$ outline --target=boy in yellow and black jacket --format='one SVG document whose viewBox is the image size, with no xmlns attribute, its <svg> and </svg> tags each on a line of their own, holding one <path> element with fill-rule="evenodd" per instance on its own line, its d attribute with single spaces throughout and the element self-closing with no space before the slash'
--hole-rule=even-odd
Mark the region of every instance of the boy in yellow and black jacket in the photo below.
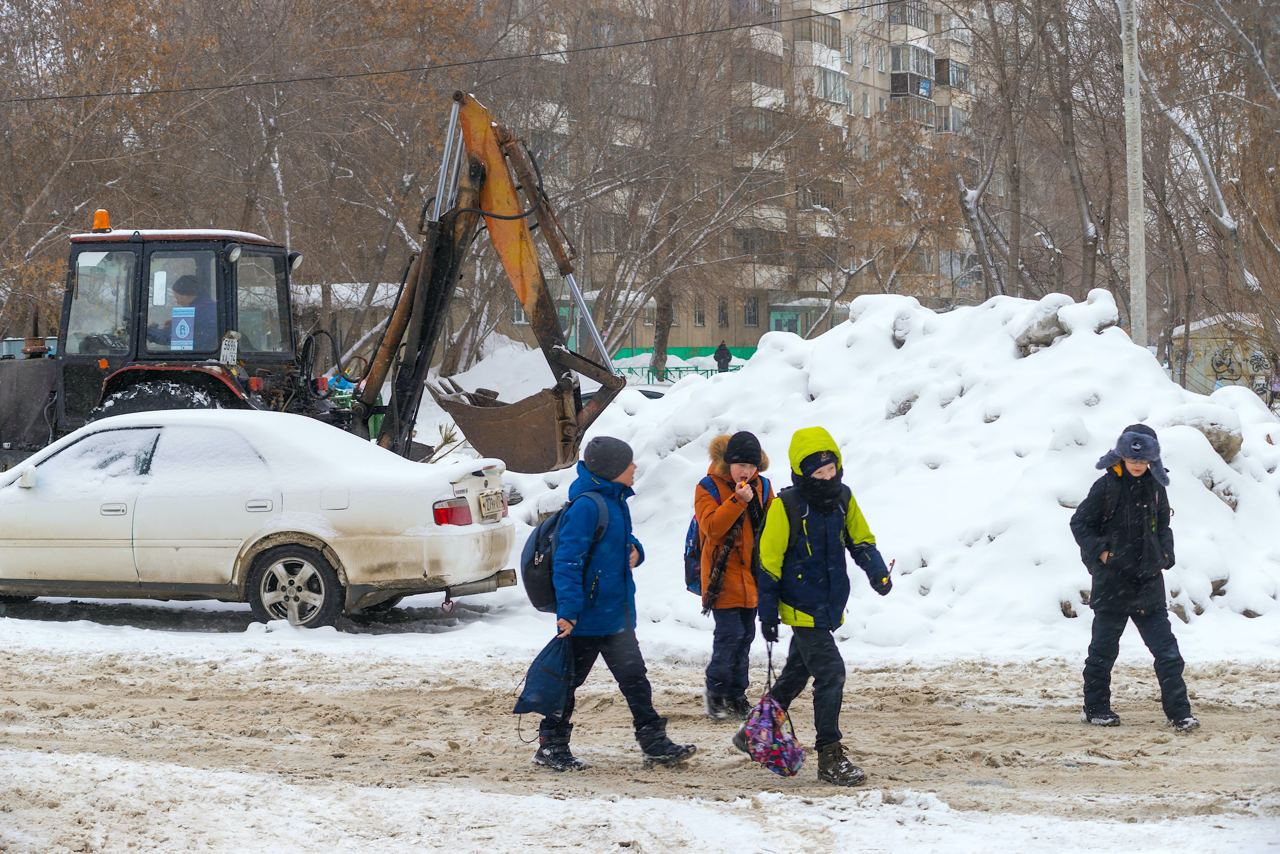
<svg viewBox="0 0 1280 854">
<path fill-rule="evenodd" d="M 876 592 L 885 596 L 892 588 L 890 573 L 875 545 L 875 539 L 849 488 L 842 483 L 843 470 L 839 448 L 825 429 L 814 427 L 795 432 L 789 450 L 793 487 L 783 490 L 769 508 L 760 542 L 759 615 L 765 640 L 777 641 L 779 621 L 793 628 L 787 661 L 770 694 L 786 709 L 813 677 L 816 746 L 819 756 L 818 778 L 837 785 L 854 786 L 865 780 L 865 773 L 846 758 L 839 723 L 846 669 L 832 633 L 842 624 L 851 587 L 844 557 L 846 550 L 865 573 Z"/>
</svg>

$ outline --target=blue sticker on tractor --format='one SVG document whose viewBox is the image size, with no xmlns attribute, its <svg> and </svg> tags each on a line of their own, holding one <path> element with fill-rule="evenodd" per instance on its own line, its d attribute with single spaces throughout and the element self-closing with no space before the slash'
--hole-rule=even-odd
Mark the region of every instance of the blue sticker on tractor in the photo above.
<svg viewBox="0 0 1280 854">
<path fill-rule="evenodd" d="M 192 351 L 194 347 L 194 332 L 195 306 L 174 306 L 171 311 L 171 335 L 170 350 L 175 351 Z"/>
</svg>

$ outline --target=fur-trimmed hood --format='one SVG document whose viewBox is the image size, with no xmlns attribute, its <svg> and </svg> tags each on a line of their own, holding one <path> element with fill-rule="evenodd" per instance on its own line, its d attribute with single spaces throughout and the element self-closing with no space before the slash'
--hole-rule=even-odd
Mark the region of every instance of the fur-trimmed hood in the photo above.
<svg viewBox="0 0 1280 854">
<path fill-rule="evenodd" d="M 727 482 L 732 482 L 729 466 L 725 461 L 725 454 L 731 435 L 724 434 L 712 438 L 707 452 L 712 464 L 707 472 Z M 761 450 L 761 464 L 758 469 L 762 473 L 768 469 L 770 465 L 768 455 Z"/>
</svg>

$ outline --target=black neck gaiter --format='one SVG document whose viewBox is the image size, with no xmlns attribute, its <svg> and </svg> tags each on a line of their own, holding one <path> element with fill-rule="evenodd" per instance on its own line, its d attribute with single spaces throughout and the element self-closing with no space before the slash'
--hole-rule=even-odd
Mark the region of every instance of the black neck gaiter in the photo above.
<svg viewBox="0 0 1280 854">
<path fill-rule="evenodd" d="M 843 470 L 839 468 L 835 477 L 827 481 L 792 473 L 792 480 L 793 484 L 807 503 L 819 512 L 828 512 L 838 508 L 843 486 L 842 482 Z"/>
</svg>

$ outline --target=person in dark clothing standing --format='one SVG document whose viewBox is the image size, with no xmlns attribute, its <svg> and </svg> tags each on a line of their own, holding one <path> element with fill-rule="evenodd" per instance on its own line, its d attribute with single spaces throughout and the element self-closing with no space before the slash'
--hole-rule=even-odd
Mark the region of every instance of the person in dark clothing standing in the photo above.
<svg viewBox="0 0 1280 854">
<path fill-rule="evenodd" d="M 553 566 L 553 582 L 556 594 L 558 637 L 571 637 L 575 677 L 563 716 L 543 718 L 539 728 L 539 746 L 533 761 L 557 771 L 581 770 L 587 765 L 573 756 L 569 747 L 576 690 L 585 682 L 597 658 L 602 656 L 632 712 L 635 735 L 648 764 L 674 765 L 684 761 L 696 752 L 695 746 L 674 744 L 666 734 L 666 721 L 653 707 L 652 690 L 636 636 L 635 585 L 632 570 L 644 560 L 643 548 L 634 535 L 626 500 L 632 496 L 636 468 L 631 447 L 619 439 L 599 436 L 588 443 L 569 493 L 571 504 L 562 517 Z M 598 542 L 592 543 L 597 524 L 597 511 L 594 502 L 572 500 L 593 490 L 603 496 L 610 517 Z"/>
<path fill-rule="evenodd" d="M 723 339 L 714 352 L 713 357 L 718 367 L 718 372 L 727 373 L 732 360 L 732 354 Z"/>
<path fill-rule="evenodd" d="M 1184 663 L 1170 625 L 1162 572 L 1174 566 L 1175 558 L 1167 493 L 1168 475 L 1162 463 L 1157 433 L 1143 423 L 1126 426 L 1113 449 L 1096 463 L 1103 472 L 1073 515 L 1070 524 L 1084 563 L 1092 577 L 1090 605 L 1094 612 L 1092 636 L 1083 672 L 1084 698 L 1082 721 L 1099 726 L 1119 726 L 1120 718 L 1111 708 L 1110 681 L 1122 634 L 1131 619 L 1154 658 L 1154 669 L 1160 685 L 1164 713 L 1176 731 L 1197 729 L 1199 721 L 1192 715 L 1184 677 Z"/>
<path fill-rule="evenodd" d="M 703 613 L 711 612 L 715 623 L 711 658 L 705 670 L 705 711 L 709 718 L 745 720 L 752 706 L 746 696 L 749 680 L 749 653 L 755 634 L 757 587 L 753 572 L 755 549 L 772 496 L 772 488 L 759 473 L 770 464 L 756 436 L 746 430 L 730 435 L 721 435 L 711 440 L 708 451 L 711 460 L 707 476 L 694 489 L 694 506 L 702 541 L 701 575 Z"/>
<path fill-rule="evenodd" d="M 846 670 L 832 632 L 842 624 L 851 586 L 844 553 L 847 549 L 876 592 L 886 596 L 892 588 L 890 575 L 866 521 L 850 490 L 842 482 L 843 469 L 839 450 L 827 430 L 815 427 L 796 431 L 789 449 L 793 487 L 782 491 L 768 511 L 760 545 L 759 608 L 762 635 L 769 642 L 777 642 L 779 621 L 792 627 L 792 639 L 785 666 L 770 691 L 775 701 L 787 709 L 812 678 L 814 682 L 814 710 L 819 779 L 836 785 L 853 786 L 865 781 L 865 773 L 847 758 L 839 724 Z M 746 746 L 741 729 L 733 740 L 740 750 Z"/>
</svg>

